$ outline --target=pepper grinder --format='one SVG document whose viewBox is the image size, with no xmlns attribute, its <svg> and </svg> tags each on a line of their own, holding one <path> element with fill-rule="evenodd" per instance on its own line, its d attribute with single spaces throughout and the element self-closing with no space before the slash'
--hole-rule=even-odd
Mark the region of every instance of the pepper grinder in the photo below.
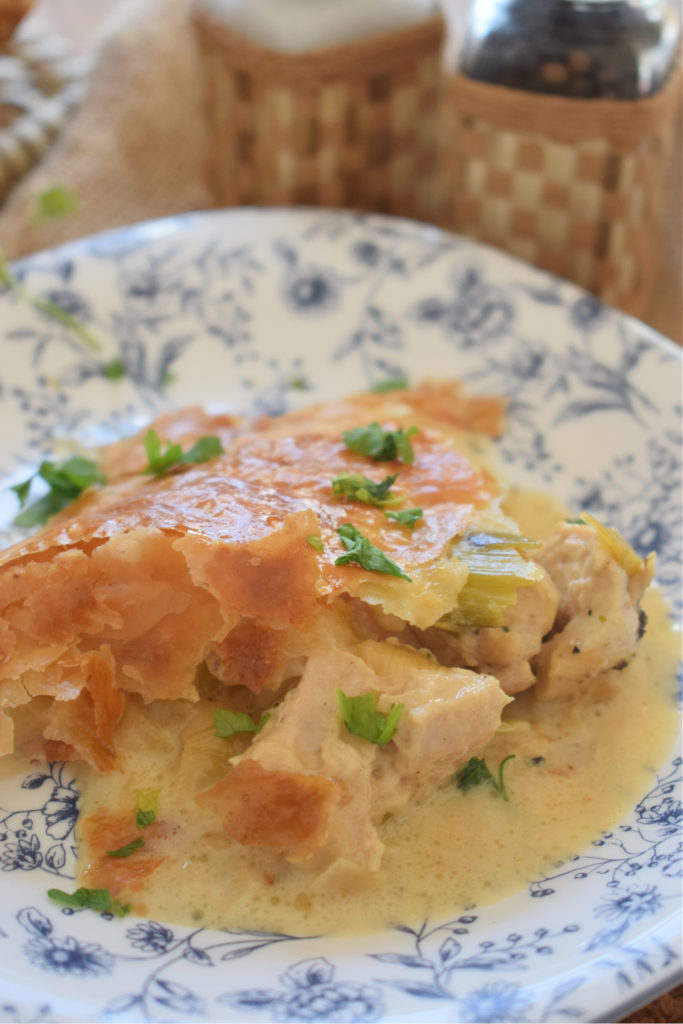
<svg viewBox="0 0 683 1024">
<path fill-rule="evenodd" d="M 676 6 L 666 0 L 474 0 L 456 71 L 449 78 L 444 114 L 447 221 L 450 227 L 501 247 L 545 269 L 571 279 L 608 302 L 639 316 L 653 288 L 660 245 L 662 199 L 679 101 L 680 74 L 676 60 L 680 39 L 680 18 Z"/>
</svg>

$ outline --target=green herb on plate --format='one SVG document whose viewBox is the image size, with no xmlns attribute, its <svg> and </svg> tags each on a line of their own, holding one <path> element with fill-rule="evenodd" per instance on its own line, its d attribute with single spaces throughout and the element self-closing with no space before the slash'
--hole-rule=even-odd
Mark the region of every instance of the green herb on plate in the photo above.
<svg viewBox="0 0 683 1024">
<path fill-rule="evenodd" d="M 111 913 L 118 917 L 123 917 L 131 911 L 130 905 L 124 905 L 112 897 L 108 889 L 89 889 L 81 886 L 73 894 L 57 889 L 48 889 L 47 894 L 50 899 L 65 906 L 75 909 L 89 909 L 102 913 Z"/>
<path fill-rule="evenodd" d="M 411 530 L 413 530 L 418 521 L 423 517 L 423 510 L 419 507 L 399 510 L 386 510 L 384 515 L 388 518 L 397 522 L 401 525 L 406 526 Z"/>
<path fill-rule="evenodd" d="M 138 828 L 143 828 L 147 827 L 157 819 L 158 807 L 159 789 L 154 790 L 144 791 L 138 794 L 135 822 Z"/>
<path fill-rule="evenodd" d="M 144 846 L 144 839 L 139 837 L 129 843 L 113 851 L 106 851 L 107 856 L 121 858 L 128 857 Z"/>
<path fill-rule="evenodd" d="M 374 421 L 365 427 L 357 427 L 343 433 L 343 439 L 346 446 L 353 452 L 372 458 L 376 461 L 392 461 L 400 457 L 406 464 L 411 464 L 414 460 L 414 452 L 410 439 L 418 433 L 418 427 L 410 426 L 405 431 L 401 428 L 394 430 L 384 430 L 378 422 Z"/>
<path fill-rule="evenodd" d="M 49 518 L 69 505 L 90 486 L 106 483 L 106 478 L 95 462 L 82 456 L 73 456 L 59 464 L 49 461 L 44 461 L 37 472 L 27 480 L 10 488 L 17 494 L 22 509 L 14 519 L 14 524 L 21 527 L 32 527 L 44 524 Z M 25 508 L 32 482 L 37 478 L 42 478 L 49 486 L 49 491 Z"/>
<path fill-rule="evenodd" d="M 204 463 L 224 453 L 223 447 L 219 438 L 210 436 L 200 437 L 187 452 L 183 452 L 181 444 L 177 443 L 167 443 L 164 450 L 160 437 L 154 429 L 150 429 L 145 436 L 144 444 L 149 464 L 140 472 L 143 474 L 159 476 L 180 465 Z"/>
<path fill-rule="evenodd" d="M 391 494 L 391 488 L 398 477 L 398 473 L 388 476 L 382 482 L 376 482 L 361 474 L 355 473 L 344 473 L 332 480 L 332 486 L 333 494 L 337 497 L 343 497 L 349 500 L 356 501 L 382 508 L 391 505 L 400 504 L 404 498 Z"/>
<path fill-rule="evenodd" d="M 336 693 L 343 720 L 349 732 L 376 745 L 386 745 L 393 737 L 404 708 L 404 704 L 392 704 L 389 713 L 385 715 L 377 710 L 377 694 L 373 692 L 354 697 L 348 696 L 339 688 Z"/>
<path fill-rule="evenodd" d="M 454 778 L 457 786 L 461 791 L 465 792 L 484 782 L 488 782 L 498 794 L 503 796 L 504 801 L 509 802 L 503 775 L 505 766 L 510 760 L 515 758 L 515 754 L 510 754 L 501 761 L 495 777 L 493 776 L 484 759 L 473 757 L 457 772 Z"/>
<path fill-rule="evenodd" d="M 242 712 L 235 712 L 225 709 L 214 709 L 213 714 L 215 735 L 224 738 L 228 738 L 237 733 L 258 733 L 270 718 L 268 713 L 263 714 L 257 723 L 252 717 Z"/>
<path fill-rule="evenodd" d="M 351 524 L 347 523 L 339 527 L 337 532 L 347 553 L 335 559 L 335 565 L 342 565 L 354 562 L 368 570 L 399 577 L 410 582 L 410 577 L 380 549 L 375 546 Z"/>
<path fill-rule="evenodd" d="M 0 285 L 4 285 L 20 299 L 35 309 L 61 324 L 80 340 L 86 347 L 93 351 L 100 351 L 102 347 L 100 342 L 84 324 L 54 301 L 30 292 L 12 272 L 0 249 Z"/>
</svg>

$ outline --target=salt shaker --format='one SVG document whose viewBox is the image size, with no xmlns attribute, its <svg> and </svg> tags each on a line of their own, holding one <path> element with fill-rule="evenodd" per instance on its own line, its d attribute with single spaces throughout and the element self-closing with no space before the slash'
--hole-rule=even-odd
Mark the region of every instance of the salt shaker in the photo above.
<svg viewBox="0 0 683 1024">
<path fill-rule="evenodd" d="M 195 9 L 211 14 L 219 21 L 230 26 L 261 46 L 282 53 L 299 54 L 325 47 L 345 44 L 419 23 L 435 13 L 435 0 L 312 0 L 203 0 Z"/>
<path fill-rule="evenodd" d="M 210 141 L 208 176 L 217 204 L 308 204 L 378 210 L 429 219 L 436 199 L 436 133 L 444 22 L 432 0 L 194 0 L 193 18 L 202 52 Z"/>
</svg>

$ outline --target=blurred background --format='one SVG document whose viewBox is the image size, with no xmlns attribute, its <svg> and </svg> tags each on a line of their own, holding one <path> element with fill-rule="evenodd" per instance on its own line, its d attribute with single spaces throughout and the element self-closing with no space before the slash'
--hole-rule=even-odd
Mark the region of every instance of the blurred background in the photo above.
<svg viewBox="0 0 683 1024">
<path fill-rule="evenodd" d="M 443 151 L 441 179 L 417 172 L 420 155 L 408 178 L 424 191 L 422 203 L 396 198 L 374 204 L 372 194 L 355 197 L 351 204 L 339 193 L 330 205 L 352 205 L 419 217 L 485 240 L 583 285 L 608 302 L 634 314 L 678 343 L 683 343 L 680 84 L 670 82 L 665 110 L 658 91 L 651 109 L 641 103 L 629 140 L 628 116 L 603 143 L 556 136 L 554 123 L 563 120 L 562 97 L 597 89 L 591 96 L 622 97 L 613 81 L 584 74 L 585 53 L 573 47 L 567 62 L 547 59 L 522 77 L 499 59 L 501 48 L 515 55 L 507 37 L 493 31 L 462 57 L 471 0 L 440 0 L 446 23 L 443 111 L 434 128 Z M 0 0 L 11 7 L 31 7 L 9 45 L 15 63 L 6 71 L 0 62 L 0 88 L 11 74 L 21 75 L 21 39 L 50 74 L 62 75 L 61 92 L 52 83 L 52 108 L 21 127 L 21 151 L 6 140 L 17 124 L 0 117 L 0 173 L 4 156 L 4 188 L 0 186 L 0 245 L 9 259 L 97 230 L 188 209 L 264 200 L 261 194 L 230 192 L 229 184 L 239 176 L 227 155 L 234 142 L 217 120 L 207 121 L 207 86 L 212 100 L 246 80 L 241 63 L 229 80 L 230 35 L 216 44 L 211 20 L 204 34 L 191 17 L 198 7 L 213 13 L 247 6 L 243 0 L 41 0 Z M 477 20 L 498 3 L 517 19 L 538 7 L 538 0 L 474 0 Z M 508 124 L 493 108 L 503 84 L 526 89 Z M 326 202 L 324 189 L 317 194 L 308 184 L 289 194 L 275 186 L 266 201 Z M 516 194 L 535 184 L 538 212 L 515 207 Z M 243 119 L 258 119 L 257 95 L 239 96 Z M 56 189 L 53 210 L 46 217 L 34 216 L 39 197 Z M 575 217 L 597 197 L 602 204 L 601 220 Z M 528 22 L 518 21 L 528 63 L 533 50 Z M 285 144 L 305 156 L 313 141 L 290 139 Z M 429 0 L 392 0 L 396 7 L 415 5 L 429 6 Z M 666 120 L 668 150 L 659 149 L 659 129 Z M 541 155 L 537 142 L 550 124 L 553 130 Z M 417 128 L 410 145 L 419 147 L 424 141 Z M 76 198 L 71 205 L 58 194 L 61 188 Z M 534 161 L 545 161 L 533 181 Z M 422 110 L 430 92 L 423 83 Z M 297 105 L 295 87 L 287 99 Z M 368 113 L 359 100 L 359 118 Z M 541 0 L 548 8 L 560 0 Z"/>
</svg>

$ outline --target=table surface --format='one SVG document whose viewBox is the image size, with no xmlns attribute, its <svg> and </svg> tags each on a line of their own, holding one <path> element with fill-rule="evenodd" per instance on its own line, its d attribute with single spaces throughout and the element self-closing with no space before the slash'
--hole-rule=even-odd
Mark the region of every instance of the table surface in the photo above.
<svg viewBox="0 0 683 1024">
<path fill-rule="evenodd" d="M 662 237 L 663 256 L 661 269 L 655 291 L 643 317 L 643 321 L 683 345 L 683 276 L 681 255 L 683 235 L 681 147 L 683 112 L 679 118 L 677 138 L 670 170 L 666 201 L 666 225 Z M 35 13 L 54 27 L 55 32 L 69 40 L 76 51 L 87 52 L 94 46 L 103 27 L 122 5 L 132 0 L 77 0 L 36 0 Z M 656 1024 L 683 1021 L 683 985 L 625 1018 L 628 1024 Z M 462 24 L 462 13 L 466 0 L 442 0 L 446 12 L 456 25 Z"/>
</svg>

